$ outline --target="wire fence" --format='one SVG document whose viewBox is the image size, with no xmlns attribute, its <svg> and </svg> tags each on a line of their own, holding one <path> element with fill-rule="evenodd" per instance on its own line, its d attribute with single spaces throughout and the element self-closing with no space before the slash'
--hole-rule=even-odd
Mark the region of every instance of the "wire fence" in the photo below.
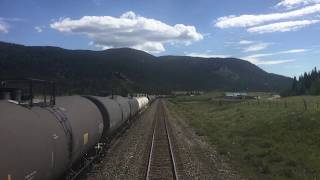
<svg viewBox="0 0 320 180">
<path fill-rule="evenodd" d="M 214 100 L 213 103 L 219 106 L 220 106 L 237 103 L 243 106 L 254 106 L 266 108 L 283 108 L 295 110 L 314 111 L 320 111 L 320 100 L 314 99 L 304 99 L 284 100 L 283 99 L 277 100 L 261 100 L 258 99 L 254 100 Z"/>
</svg>

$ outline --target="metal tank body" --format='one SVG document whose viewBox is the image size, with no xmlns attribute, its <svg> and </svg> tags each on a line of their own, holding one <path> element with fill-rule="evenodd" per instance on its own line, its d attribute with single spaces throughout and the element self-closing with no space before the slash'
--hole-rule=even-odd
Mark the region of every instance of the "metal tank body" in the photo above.
<svg viewBox="0 0 320 180">
<path fill-rule="evenodd" d="M 88 96 L 84 96 L 96 104 L 103 116 L 104 126 L 103 138 L 114 133 L 122 124 L 122 111 L 119 105 L 115 100 L 111 99 L 108 97 Z"/>
<path fill-rule="evenodd" d="M 131 112 L 131 117 L 135 116 L 138 112 L 139 110 L 139 105 L 138 101 L 134 98 L 129 98 L 128 101 L 129 99 L 130 110 L 131 108 L 130 114 Z"/>
<path fill-rule="evenodd" d="M 130 117 L 131 110 L 130 109 L 129 99 L 121 96 L 115 95 L 117 96 L 109 96 L 109 98 L 115 100 L 119 105 L 121 109 L 122 113 L 122 123 L 123 123 L 129 119 Z"/>
<path fill-rule="evenodd" d="M 35 106 L 28 108 L 4 100 L 0 102 L 0 143 L 2 144 L 0 156 L 0 179 L 16 179 L 49 180 L 58 178 L 75 162 L 79 159 L 104 137 L 113 134 L 131 115 L 135 114 L 148 103 L 148 99 L 145 97 L 134 98 L 130 99 L 118 96 L 112 99 L 105 97 L 87 96 L 85 97 L 77 96 L 56 97 L 56 105 L 53 107 L 43 107 Z"/>
<path fill-rule="evenodd" d="M 150 95 L 146 96 L 148 97 L 150 103 L 154 101 L 155 99 L 155 95 Z"/>
<path fill-rule="evenodd" d="M 147 97 L 141 97 L 143 105 L 143 107 L 148 106 L 146 105 L 150 102 L 149 101 Z"/>
<path fill-rule="evenodd" d="M 50 180 L 59 178 L 67 168 L 69 163 L 68 139 L 66 138 L 65 131 L 61 128 L 61 124 L 57 120 L 53 114 L 46 108 L 36 107 L 28 108 L 5 101 L 0 101 L 0 107 L 1 111 L 0 116 L 0 142 L 1 146 L 0 161 L 0 178 L 5 180 L 10 179 L 14 180 L 23 179 L 42 180 L 46 179 Z"/>
<path fill-rule="evenodd" d="M 136 97 L 134 98 L 138 101 L 139 105 L 139 110 L 141 110 L 147 105 L 149 101 L 147 97 Z"/>
<path fill-rule="evenodd" d="M 79 96 L 67 96 L 63 97 L 56 97 L 56 106 L 59 107 L 63 114 L 70 124 L 72 132 L 72 162 L 76 161 L 81 157 L 89 150 L 95 146 L 100 140 L 104 129 L 103 118 L 101 113 L 96 105 L 91 101 L 86 98 Z"/>
</svg>

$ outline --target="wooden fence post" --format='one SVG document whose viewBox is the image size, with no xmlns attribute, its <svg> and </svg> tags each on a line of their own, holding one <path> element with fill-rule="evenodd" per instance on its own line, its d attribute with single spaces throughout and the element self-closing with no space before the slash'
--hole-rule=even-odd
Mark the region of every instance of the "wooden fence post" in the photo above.
<svg viewBox="0 0 320 180">
<path fill-rule="evenodd" d="M 304 107 L 306 111 L 307 109 L 307 103 L 305 99 L 303 99 Z"/>
<path fill-rule="evenodd" d="M 287 101 L 285 101 L 284 104 L 285 108 L 287 108 Z"/>
</svg>

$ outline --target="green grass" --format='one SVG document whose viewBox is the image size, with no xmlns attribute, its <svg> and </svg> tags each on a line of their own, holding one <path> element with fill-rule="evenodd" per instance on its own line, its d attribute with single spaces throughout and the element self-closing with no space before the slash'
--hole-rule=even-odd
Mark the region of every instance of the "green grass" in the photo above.
<svg viewBox="0 0 320 180">
<path fill-rule="evenodd" d="M 218 92 L 212 91 L 214 92 L 209 92 L 201 95 L 189 96 L 178 96 L 174 98 L 174 101 L 177 102 L 182 101 L 180 102 L 184 102 L 201 101 L 205 101 L 213 99 L 211 98 L 216 98 L 224 95 L 224 93 L 222 92 Z"/>
<path fill-rule="evenodd" d="M 216 96 L 220 94 L 216 92 L 214 93 L 190 97 L 186 96 L 169 99 L 172 103 L 171 108 L 184 118 L 194 129 L 199 136 L 207 136 L 210 142 L 216 146 L 220 154 L 228 157 L 237 169 L 246 176 L 253 177 L 256 179 L 291 179 L 295 180 L 312 179 L 316 179 L 320 178 L 320 104 L 317 108 L 317 102 L 320 102 L 320 97 L 307 96 L 303 97 L 294 97 L 271 101 L 262 100 L 240 101 L 224 101 Z"/>
</svg>

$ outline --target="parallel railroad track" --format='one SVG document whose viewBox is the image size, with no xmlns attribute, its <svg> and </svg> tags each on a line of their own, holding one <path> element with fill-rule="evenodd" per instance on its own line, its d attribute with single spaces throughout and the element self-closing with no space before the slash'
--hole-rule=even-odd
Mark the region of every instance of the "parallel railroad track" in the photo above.
<svg viewBox="0 0 320 180">
<path fill-rule="evenodd" d="M 174 156 L 172 142 L 168 128 L 168 125 L 166 120 L 167 118 L 161 98 L 158 103 L 158 108 L 155 115 L 155 119 L 153 132 L 152 139 L 149 156 L 145 180 L 157 179 L 162 180 L 167 179 L 178 180 L 178 176 L 176 166 L 175 158 Z"/>
</svg>

